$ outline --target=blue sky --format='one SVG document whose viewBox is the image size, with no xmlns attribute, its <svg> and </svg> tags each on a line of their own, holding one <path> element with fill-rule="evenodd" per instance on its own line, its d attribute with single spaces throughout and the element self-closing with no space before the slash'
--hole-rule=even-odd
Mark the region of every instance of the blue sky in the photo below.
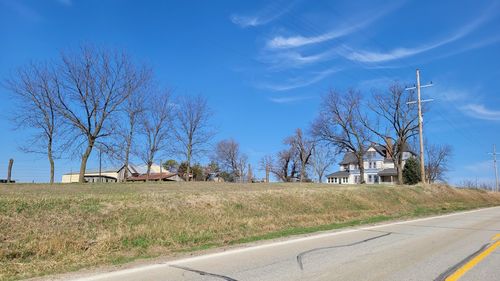
<svg viewBox="0 0 500 281">
<path fill-rule="evenodd" d="M 214 122 L 218 129 L 217 139 L 234 137 L 255 166 L 262 155 L 274 153 L 283 147 L 282 140 L 298 127 L 307 128 L 316 115 L 323 94 L 330 88 L 342 90 L 352 87 L 358 88 L 368 98 L 373 88 L 384 88 L 395 79 L 406 84 L 414 84 L 415 69 L 420 67 L 423 83 L 432 81 L 436 85 L 423 91 L 424 98 L 435 98 L 425 118 L 425 137 L 429 142 L 452 144 L 454 152 L 449 179 L 455 182 L 467 179 L 492 182 L 494 176 L 491 159 L 488 155 L 495 140 L 500 147 L 500 100 L 498 83 L 500 76 L 500 1 L 333 1 L 96 1 L 61 0 L 31 1 L 0 0 L 0 79 L 7 78 L 16 68 L 31 61 L 55 59 L 61 50 L 73 49 L 84 43 L 116 48 L 124 48 L 138 60 L 152 65 L 161 84 L 173 88 L 176 95 L 199 94 L 206 96 L 215 113 Z M 12 104 L 5 89 L 1 87 L 0 120 L 0 177 L 5 177 L 8 158 L 15 158 L 14 178 L 23 181 L 48 181 L 48 163 L 43 157 L 22 153 L 17 149 L 30 132 L 13 130 L 8 118 Z M 56 178 L 79 167 L 78 159 L 60 159 L 56 165 Z M 94 156 L 87 167 L 96 168 Z"/>
</svg>

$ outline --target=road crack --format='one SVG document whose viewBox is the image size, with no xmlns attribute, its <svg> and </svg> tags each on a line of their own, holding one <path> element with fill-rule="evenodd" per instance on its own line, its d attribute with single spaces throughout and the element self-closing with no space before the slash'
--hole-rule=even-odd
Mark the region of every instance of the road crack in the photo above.
<svg viewBox="0 0 500 281">
<path fill-rule="evenodd" d="M 172 267 L 195 273 L 196 273 L 203 276 L 209 276 L 222 279 L 228 281 L 239 281 L 230 277 L 213 273 L 203 271 L 194 269 L 187 267 L 174 265 L 170 265 L 170 267 Z"/>
<path fill-rule="evenodd" d="M 313 252 L 337 248 L 348 247 L 353 246 L 371 241 L 377 239 L 393 234 L 392 232 L 386 232 L 386 233 L 359 241 L 347 244 L 324 247 L 316 248 L 299 253 L 296 258 L 299 266 L 302 271 L 303 269 L 303 258 L 304 256 Z"/>
</svg>

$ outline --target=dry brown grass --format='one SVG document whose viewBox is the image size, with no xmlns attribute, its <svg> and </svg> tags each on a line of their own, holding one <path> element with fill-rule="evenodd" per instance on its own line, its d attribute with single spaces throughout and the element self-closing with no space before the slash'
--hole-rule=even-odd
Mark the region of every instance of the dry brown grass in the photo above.
<svg viewBox="0 0 500 281">
<path fill-rule="evenodd" d="M 164 184 L 53 185 L 0 185 L 0 280 L 11 280 L 47 274 L 74 270 L 85 267 L 126 262 L 139 257 L 152 257 L 203 248 L 327 229 L 362 223 L 496 205 L 500 205 L 500 195 L 473 190 L 458 190 L 444 186 L 420 187 L 359 186 L 353 187 L 343 187 L 312 184 L 256 184 L 250 185 L 203 183 L 170 183 Z"/>
</svg>

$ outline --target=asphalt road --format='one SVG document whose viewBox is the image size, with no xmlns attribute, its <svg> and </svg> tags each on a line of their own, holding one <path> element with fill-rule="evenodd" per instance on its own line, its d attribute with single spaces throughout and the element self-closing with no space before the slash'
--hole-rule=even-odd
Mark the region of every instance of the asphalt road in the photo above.
<svg viewBox="0 0 500 281">
<path fill-rule="evenodd" d="M 363 227 L 262 244 L 157 264 L 152 264 L 116 271 L 83 276 L 73 280 L 109 280 L 113 281 L 144 280 L 178 281 L 187 280 L 349 280 L 486 280 L 500 280 L 500 215 L 500 208 L 485 209 L 434 217 L 367 227 Z"/>
</svg>

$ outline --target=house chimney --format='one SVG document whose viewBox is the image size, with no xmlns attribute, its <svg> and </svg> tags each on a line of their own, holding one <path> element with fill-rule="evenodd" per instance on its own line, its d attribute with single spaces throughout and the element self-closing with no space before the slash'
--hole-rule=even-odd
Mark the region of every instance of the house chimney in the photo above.
<svg viewBox="0 0 500 281">
<path fill-rule="evenodd" d="M 391 138 L 386 136 L 385 138 L 386 144 L 386 159 L 392 159 L 393 153 L 393 147 L 392 140 Z"/>
</svg>

